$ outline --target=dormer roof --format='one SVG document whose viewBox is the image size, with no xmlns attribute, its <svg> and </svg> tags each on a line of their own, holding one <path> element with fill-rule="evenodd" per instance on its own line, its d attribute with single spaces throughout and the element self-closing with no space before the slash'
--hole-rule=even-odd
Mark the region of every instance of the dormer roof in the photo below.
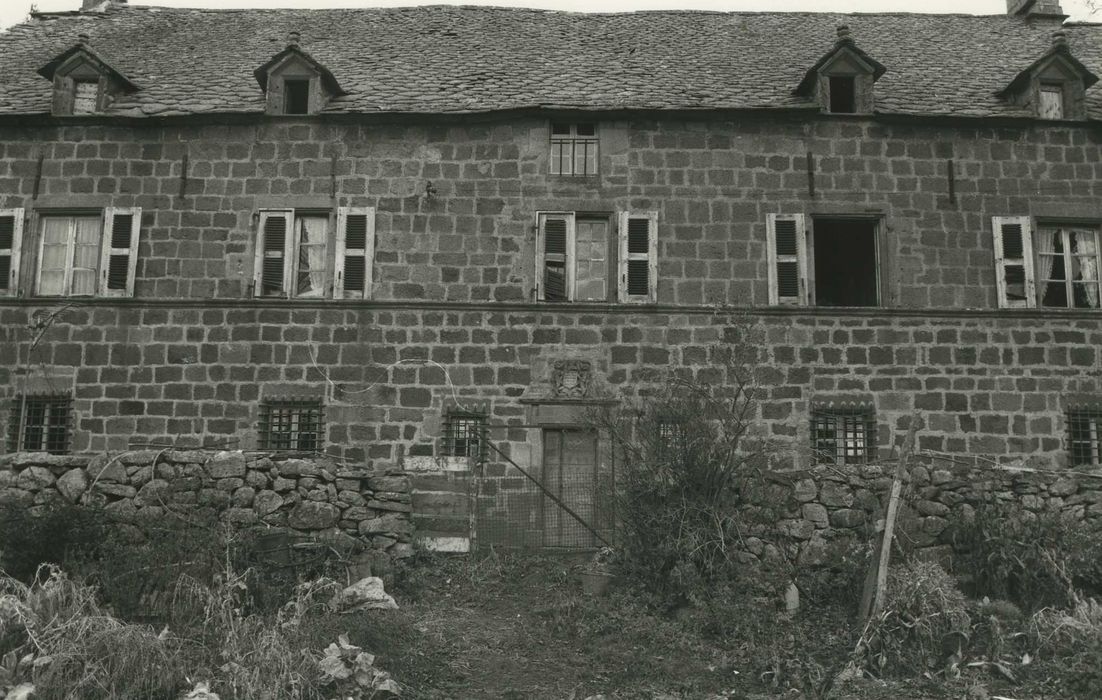
<svg viewBox="0 0 1102 700">
<path fill-rule="evenodd" d="M 253 73 L 262 90 L 267 90 L 269 77 L 271 72 L 290 61 L 300 60 L 317 72 L 327 92 L 332 96 L 341 96 L 349 94 L 341 88 L 335 77 L 327 68 L 299 46 L 297 34 L 292 33 L 292 39 L 284 49 L 276 54 L 266 62 L 254 70 Z"/>
<path fill-rule="evenodd" d="M 999 97 L 1004 98 L 1012 96 L 1021 92 L 1028 88 L 1034 78 L 1054 63 L 1061 65 L 1082 81 L 1084 89 L 1089 88 L 1098 82 L 1099 78 L 1072 54 L 1063 31 L 1055 32 L 1052 46 L 1046 53 L 1016 75 L 1010 83 L 996 93 Z"/>
<path fill-rule="evenodd" d="M 874 82 L 887 72 L 887 68 L 858 47 L 852 37 L 847 26 L 843 25 L 837 29 L 838 37 L 833 47 L 822 56 L 804 75 L 802 80 L 792 93 L 799 95 L 808 96 L 814 94 L 820 72 L 839 61 L 845 61 L 858 67 L 866 73 L 871 75 Z"/>
<path fill-rule="evenodd" d="M 75 57 L 79 57 L 99 71 L 115 81 L 126 91 L 133 92 L 140 89 L 137 85 L 88 45 L 87 38 L 82 36 L 81 40 L 38 69 L 37 73 L 48 80 L 53 80 L 58 70 L 67 64 Z"/>
</svg>

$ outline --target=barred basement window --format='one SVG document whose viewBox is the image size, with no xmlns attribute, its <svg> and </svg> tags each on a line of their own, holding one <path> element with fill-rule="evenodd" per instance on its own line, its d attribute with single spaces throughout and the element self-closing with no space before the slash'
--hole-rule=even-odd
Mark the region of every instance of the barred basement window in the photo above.
<svg viewBox="0 0 1102 700">
<path fill-rule="evenodd" d="M 447 414 L 445 418 L 444 443 L 441 448 L 443 456 L 466 457 L 481 457 L 481 449 L 482 437 L 486 424 L 486 417 L 481 414 L 463 413 L 458 412 Z"/>
<path fill-rule="evenodd" d="M 265 402 L 261 405 L 259 425 L 259 448 L 266 450 L 283 450 L 317 452 L 323 449 L 324 416 L 321 401 L 296 400 L 294 401 L 275 401 Z"/>
<path fill-rule="evenodd" d="M 875 455 L 876 439 L 875 412 L 870 408 L 859 407 L 855 408 L 821 408 L 813 410 L 811 422 L 812 461 L 817 464 L 861 464 L 870 462 Z"/>
<path fill-rule="evenodd" d="M 10 414 L 7 448 L 9 452 L 27 451 L 32 452 L 44 451 L 54 454 L 66 454 L 69 448 L 71 409 L 71 398 L 63 395 L 49 395 L 45 396 L 15 396 Z"/>
<path fill-rule="evenodd" d="M 1067 414 L 1069 441 L 1070 462 L 1074 466 L 1095 466 L 1102 465 L 1102 407 L 1071 409 Z"/>
</svg>

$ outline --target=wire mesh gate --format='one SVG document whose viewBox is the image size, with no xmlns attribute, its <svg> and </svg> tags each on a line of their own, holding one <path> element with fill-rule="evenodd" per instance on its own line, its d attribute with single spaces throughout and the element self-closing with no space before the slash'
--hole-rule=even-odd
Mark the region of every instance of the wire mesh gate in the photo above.
<svg viewBox="0 0 1102 700">
<path fill-rule="evenodd" d="M 472 453 L 471 512 L 472 516 L 471 547 L 474 552 L 492 549 L 540 549 L 562 551 L 586 551 L 610 544 L 613 538 L 615 469 L 611 453 L 603 448 L 596 431 L 570 427 L 483 425 L 479 427 L 479 450 Z M 514 429 L 520 427 L 540 430 L 538 444 L 532 445 L 532 465 L 520 466 L 489 434 L 492 429 Z"/>
</svg>

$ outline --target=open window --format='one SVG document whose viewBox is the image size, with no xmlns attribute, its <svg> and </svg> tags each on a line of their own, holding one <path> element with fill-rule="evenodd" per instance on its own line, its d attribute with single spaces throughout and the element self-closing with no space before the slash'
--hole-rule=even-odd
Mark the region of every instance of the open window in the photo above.
<svg viewBox="0 0 1102 700">
<path fill-rule="evenodd" d="M 24 219 L 24 210 L 20 208 L 14 209 L 0 209 L 0 296 L 17 296 L 19 292 L 21 254 Z"/>
<path fill-rule="evenodd" d="M 880 305 L 879 219 L 864 217 L 814 217 L 811 231 L 805 229 L 805 216 L 796 214 L 775 214 L 768 217 L 767 223 L 769 266 L 770 303 L 776 305 L 805 305 L 859 307 Z"/>
<path fill-rule="evenodd" d="M 258 223 L 254 270 L 254 295 L 260 297 L 295 298 L 368 298 L 370 294 L 374 253 L 374 209 L 366 207 L 340 207 L 337 213 L 335 234 L 331 222 L 331 212 L 324 210 L 269 209 L 260 211 Z"/>
<path fill-rule="evenodd" d="M 657 279 L 657 212 L 621 212 L 615 217 L 601 213 L 561 212 L 538 213 L 536 252 L 536 298 L 541 301 L 558 302 L 578 301 L 593 302 L 653 303 L 656 299 Z M 618 225 L 613 235 L 613 221 Z"/>
<path fill-rule="evenodd" d="M 340 86 L 332 73 L 321 63 L 299 46 L 300 37 L 296 31 L 289 35 L 286 47 L 254 71 L 254 77 L 265 92 L 267 113 L 275 115 L 311 115 L 322 111 L 331 99 L 348 94 Z"/>
<path fill-rule="evenodd" d="M 794 94 L 817 101 L 824 112 L 836 114 L 867 114 L 875 111 L 874 84 L 888 69 L 856 46 L 846 25 L 837 27 L 837 38 L 833 47 L 808 69 L 800 83 L 795 89 Z"/>
</svg>

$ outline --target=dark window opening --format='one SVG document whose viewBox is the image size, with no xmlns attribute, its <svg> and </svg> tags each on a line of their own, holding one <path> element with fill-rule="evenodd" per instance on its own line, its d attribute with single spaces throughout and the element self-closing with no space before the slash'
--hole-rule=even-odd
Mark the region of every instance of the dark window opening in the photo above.
<svg viewBox="0 0 1102 700">
<path fill-rule="evenodd" d="M 54 454 L 66 454 L 69 449 L 71 399 L 66 396 L 18 396 L 14 399 L 8 433 L 8 450 L 12 452 L 22 451 L 37 452 L 45 451 Z"/>
<path fill-rule="evenodd" d="M 815 304 L 822 306 L 877 306 L 879 302 L 877 265 L 876 222 L 871 220 L 847 219 L 815 219 L 813 232 L 815 277 Z"/>
<path fill-rule="evenodd" d="M 875 415 L 871 408 L 858 407 L 838 409 L 818 409 L 812 412 L 811 426 L 812 458 L 814 464 L 861 464 L 870 462 L 875 454 L 876 442 L 876 432 Z"/>
<path fill-rule="evenodd" d="M 1070 461 L 1073 466 L 1093 466 L 1102 465 L 1102 408 L 1087 408 L 1068 411 L 1068 424 Z"/>
<path fill-rule="evenodd" d="M 310 80 L 306 79 L 286 79 L 284 82 L 285 104 L 285 114 L 292 115 L 305 115 L 309 113 Z"/>
<path fill-rule="evenodd" d="M 486 421 L 485 416 L 478 414 L 456 413 L 450 413 L 446 416 L 444 442 L 442 452 L 445 456 L 481 458 L 482 454 L 482 435 L 485 429 Z"/>
<path fill-rule="evenodd" d="M 833 113 L 856 113 L 856 79 L 851 76 L 830 76 L 829 81 L 830 102 L 829 111 Z"/>
<path fill-rule="evenodd" d="M 323 447 L 323 408 L 319 401 L 280 401 L 262 403 L 259 424 L 259 449 L 321 452 Z"/>
</svg>

